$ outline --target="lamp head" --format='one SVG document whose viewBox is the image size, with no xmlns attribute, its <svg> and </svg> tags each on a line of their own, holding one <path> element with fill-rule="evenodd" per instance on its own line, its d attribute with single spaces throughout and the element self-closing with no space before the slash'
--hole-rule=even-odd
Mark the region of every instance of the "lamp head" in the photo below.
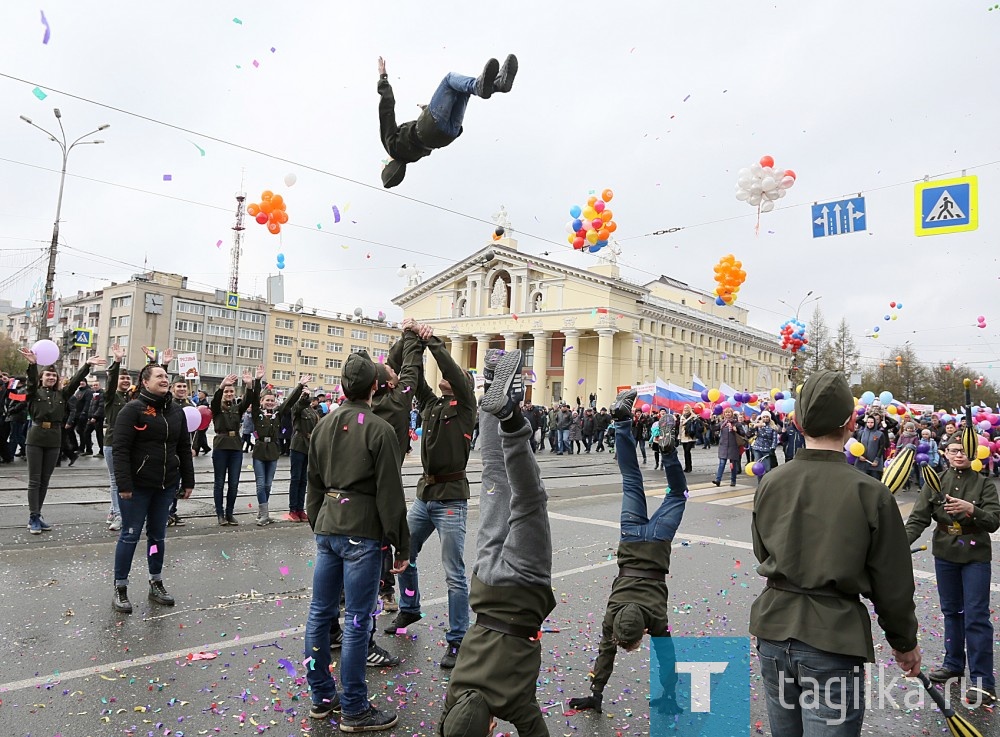
<svg viewBox="0 0 1000 737">
<path fill-rule="evenodd" d="M 108 129 L 110 126 L 110 124 L 103 124 L 96 130 L 101 131 Z"/>
<path fill-rule="evenodd" d="M 54 108 L 54 114 L 57 119 L 61 119 L 61 113 L 59 109 L 60 108 Z"/>
<path fill-rule="evenodd" d="M 19 118 L 27 123 L 32 124 L 32 120 L 24 115 L 20 115 Z"/>
</svg>

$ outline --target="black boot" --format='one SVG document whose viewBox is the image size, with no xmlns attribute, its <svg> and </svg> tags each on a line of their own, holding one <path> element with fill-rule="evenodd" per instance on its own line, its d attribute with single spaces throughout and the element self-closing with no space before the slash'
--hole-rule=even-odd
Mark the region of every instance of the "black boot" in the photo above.
<svg viewBox="0 0 1000 737">
<path fill-rule="evenodd" d="M 494 87 L 500 67 L 499 63 L 496 59 L 490 58 L 486 64 L 481 75 L 477 78 L 475 86 L 475 94 L 482 99 L 489 99 L 492 95 L 494 91 Z"/>
<path fill-rule="evenodd" d="M 113 607 L 116 611 L 124 613 L 131 613 L 133 609 L 132 605 L 128 598 L 126 586 L 115 586 L 115 592 L 113 600 Z"/>
<path fill-rule="evenodd" d="M 174 606 L 175 600 L 165 589 L 162 580 L 151 580 L 150 583 L 148 598 L 156 603 L 166 606 Z"/>
<path fill-rule="evenodd" d="M 518 61 L 515 55 L 511 54 L 506 57 L 494 84 L 494 92 L 507 93 L 511 90 L 515 76 L 518 70 Z"/>
</svg>

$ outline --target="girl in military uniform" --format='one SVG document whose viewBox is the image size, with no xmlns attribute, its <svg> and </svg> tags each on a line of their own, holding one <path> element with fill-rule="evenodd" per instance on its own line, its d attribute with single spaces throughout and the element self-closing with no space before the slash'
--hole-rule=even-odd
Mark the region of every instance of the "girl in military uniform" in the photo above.
<svg viewBox="0 0 1000 737">
<path fill-rule="evenodd" d="M 219 526 L 239 524 L 234 515 L 243 457 L 242 442 L 240 435 L 242 415 L 250 405 L 251 395 L 250 385 L 253 378 L 249 371 L 244 371 L 243 378 L 248 390 L 241 400 L 237 401 L 235 395 L 236 374 L 231 374 L 225 377 L 212 399 L 211 408 L 215 433 L 213 441 L 214 495 L 216 511 Z M 228 490 L 223 508 L 223 488 L 228 477 Z"/>
<path fill-rule="evenodd" d="M 313 377 L 306 375 L 301 376 L 295 388 L 279 406 L 276 398 L 270 388 L 262 392 L 263 365 L 258 367 L 251 394 L 251 415 L 256 434 L 256 442 L 253 448 L 252 455 L 257 494 L 258 508 L 257 526 L 265 526 L 275 521 L 269 517 L 269 498 L 278 459 L 280 455 L 281 415 L 289 407 L 294 405 L 302 394 L 304 388 Z"/>
</svg>

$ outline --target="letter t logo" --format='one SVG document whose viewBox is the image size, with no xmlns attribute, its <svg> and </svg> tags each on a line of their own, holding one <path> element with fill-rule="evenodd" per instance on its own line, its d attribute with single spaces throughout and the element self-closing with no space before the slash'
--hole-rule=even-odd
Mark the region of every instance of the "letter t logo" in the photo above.
<svg viewBox="0 0 1000 737">
<path fill-rule="evenodd" d="M 723 673 L 728 666 L 728 662 L 675 662 L 675 672 L 690 674 L 692 679 L 690 708 L 692 713 L 702 713 L 711 712 L 711 674 Z"/>
</svg>

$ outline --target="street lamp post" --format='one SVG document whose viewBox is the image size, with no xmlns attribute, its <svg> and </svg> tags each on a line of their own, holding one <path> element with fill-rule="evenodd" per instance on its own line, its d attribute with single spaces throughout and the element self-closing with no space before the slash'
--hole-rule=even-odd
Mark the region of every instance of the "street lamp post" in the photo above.
<svg viewBox="0 0 1000 737">
<path fill-rule="evenodd" d="M 103 144 L 104 140 L 83 140 L 93 135 L 109 128 L 111 124 L 105 124 L 69 143 L 62 123 L 61 111 L 55 107 L 54 114 L 58 122 L 61 135 L 61 140 L 47 130 L 37 125 L 29 118 L 23 115 L 19 116 L 25 122 L 46 134 L 50 140 L 58 144 L 62 153 L 62 163 L 56 215 L 53 227 L 46 278 L 44 300 L 41 306 L 41 318 L 38 330 L 38 339 L 45 339 L 49 337 L 49 329 L 47 315 L 48 305 L 53 299 L 55 271 L 58 245 L 59 227 L 66 174 L 68 157 L 71 150 L 78 144 Z"/>
<path fill-rule="evenodd" d="M 795 392 L 797 373 L 799 369 L 798 365 L 799 353 L 797 352 L 793 354 L 792 361 L 788 374 L 791 387 L 791 393 L 794 398 Z M 799 315 L 803 306 L 817 301 L 822 298 L 822 294 L 812 298 L 813 290 L 810 290 L 800 301 L 798 305 L 795 309 L 794 319 L 799 321 Z M 791 305 L 783 300 L 779 299 L 778 301 L 791 309 Z"/>
</svg>

